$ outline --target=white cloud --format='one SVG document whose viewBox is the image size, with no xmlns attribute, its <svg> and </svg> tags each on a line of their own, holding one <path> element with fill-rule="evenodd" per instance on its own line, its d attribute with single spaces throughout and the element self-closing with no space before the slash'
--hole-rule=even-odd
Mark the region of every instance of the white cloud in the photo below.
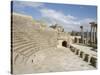
<svg viewBox="0 0 100 75">
<path fill-rule="evenodd" d="M 90 18 L 86 18 L 82 20 L 79 20 L 81 25 L 84 26 L 85 31 L 86 30 L 90 30 L 90 24 L 88 23 L 92 22 L 96 22 L 96 19 Z"/>
<path fill-rule="evenodd" d="M 42 9 L 40 10 L 42 14 L 42 16 L 55 19 L 65 22 L 67 22 L 67 20 L 77 19 L 73 16 L 69 15 L 67 15 L 67 16 L 60 12 L 61 11 L 57 11 L 50 9 Z"/>
<path fill-rule="evenodd" d="M 48 8 L 44 9 L 46 8 L 40 10 L 40 11 L 42 15 L 42 17 L 44 17 L 46 21 L 47 21 L 49 25 L 57 23 L 57 24 L 62 25 L 65 29 L 66 31 L 70 31 L 74 30 L 79 31 L 80 30 L 80 26 L 83 25 L 85 30 L 85 31 L 90 28 L 89 22 L 95 21 L 97 21 L 91 18 L 85 18 L 81 20 L 78 20 L 78 18 L 69 14 L 67 15 L 63 14 L 62 12 L 51 9 L 46 9 Z"/>
<path fill-rule="evenodd" d="M 16 1 L 14 5 L 17 7 L 18 6 L 23 7 L 23 8 L 27 6 L 35 8 L 39 8 L 40 9 L 36 9 L 39 10 L 43 18 L 44 19 L 45 19 L 48 24 L 49 25 L 57 23 L 58 24 L 64 27 L 66 31 L 76 30 L 79 31 L 80 29 L 80 25 L 83 25 L 85 30 L 88 30 L 86 29 L 90 28 L 89 22 L 95 21 L 97 21 L 91 18 L 85 18 L 81 20 L 79 18 L 69 14 L 65 15 L 63 12 L 54 10 L 55 9 L 50 9 L 45 7 L 44 3 L 41 3 L 37 2 L 39 3 L 35 2 L 23 1 L 18 1 L 17 3 Z M 22 13 L 25 13 L 26 15 L 26 13 L 22 11 Z M 43 8 L 40 8 L 41 6 Z M 19 7 L 18 9 L 20 9 Z"/>
<path fill-rule="evenodd" d="M 47 22 L 49 19 L 49 23 L 52 24 L 57 23 L 63 26 L 64 28 L 69 29 L 70 27 L 70 29 L 77 25 L 77 24 L 81 24 L 77 21 L 76 22 L 77 18 L 73 16 L 68 14 L 69 15 L 66 15 L 59 11 L 57 11 L 50 9 L 41 9 L 40 11 L 43 17 L 46 18 Z"/>
<path fill-rule="evenodd" d="M 68 18 L 73 19 L 77 19 L 77 18 L 71 15 L 67 15 Z"/>
</svg>

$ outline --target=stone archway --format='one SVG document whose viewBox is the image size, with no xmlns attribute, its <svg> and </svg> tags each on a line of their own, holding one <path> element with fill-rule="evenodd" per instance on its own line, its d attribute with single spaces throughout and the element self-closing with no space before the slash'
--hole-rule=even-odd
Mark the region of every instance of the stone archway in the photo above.
<svg viewBox="0 0 100 75">
<path fill-rule="evenodd" d="M 63 47 L 67 47 L 67 42 L 65 41 L 63 41 L 62 44 Z"/>
</svg>

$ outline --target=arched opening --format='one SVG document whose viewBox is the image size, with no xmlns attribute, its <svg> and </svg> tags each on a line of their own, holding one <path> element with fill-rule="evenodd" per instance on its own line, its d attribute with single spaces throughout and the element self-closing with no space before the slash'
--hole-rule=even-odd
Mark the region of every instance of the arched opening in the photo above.
<svg viewBox="0 0 100 75">
<path fill-rule="evenodd" d="M 62 44 L 63 47 L 67 47 L 67 42 L 65 41 L 63 41 Z"/>
</svg>

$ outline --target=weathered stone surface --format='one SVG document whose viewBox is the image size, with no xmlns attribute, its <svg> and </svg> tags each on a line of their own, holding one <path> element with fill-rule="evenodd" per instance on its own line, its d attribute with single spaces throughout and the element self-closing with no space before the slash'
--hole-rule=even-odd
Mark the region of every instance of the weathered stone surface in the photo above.
<svg viewBox="0 0 100 75">
<path fill-rule="evenodd" d="M 70 51 L 70 49 L 68 47 L 70 47 L 71 41 L 70 35 L 67 33 L 60 33 L 59 37 L 57 32 L 58 31 L 56 31 L 52 29 L 46 28 L 48 29 L 43 29 L 35 27 L 36 25 L 35 26 L 32 22 L 32 18 L 31 16 L 27 16 L 14 13 L 13 12 L 12 27 L 12 36 L 13 34 L 12 42 L 13 62 L 13 72 L 14 74 L 31 73 L 47 72 L 66 71 L 84 70 L 96 69 L 95 68 L 89 65 L 77 56 L 79 53 L 76 52 L 76 49 L 72 51 Z M 66 47 L 67 45 L 67 48 L 66 48 L 62 47 L 62 42 L 65 41 L 67 42 Z M 91 61 L 94 65 L 94 62 L 91 58 Z M 75 52 L 78 54 L 76 56 L 75 53 L 72 53 Z"/>
</svg>

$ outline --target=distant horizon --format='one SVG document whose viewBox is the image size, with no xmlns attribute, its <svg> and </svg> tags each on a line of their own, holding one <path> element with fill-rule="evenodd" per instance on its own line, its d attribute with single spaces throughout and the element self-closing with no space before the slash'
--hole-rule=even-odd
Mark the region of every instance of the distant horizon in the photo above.
<svg viewBox="0 0 100 75">
<path fill-rule="evenodd" d="M 40 20 L 44 22 L 49 26 L 52 25 L 57 24 L 63 27 L 65 31 L 69 32 L 74 31 L 80 31 L 80 26 L 82 25 L 84 29 L 84 31 L 90 31 L 90 27 L 89 22 L 97 22 L 97 6 L 85 5 L 80 5 L 70 4 L 66 4 L 50 3 L 39 2 L 23 1 L 12 1 L 13 3 L 11 7 L 13 10 L 13 12 L 21 14 L 28 15 L 33 17 L 33 19 L 38 20 Z"/>
</svg>

